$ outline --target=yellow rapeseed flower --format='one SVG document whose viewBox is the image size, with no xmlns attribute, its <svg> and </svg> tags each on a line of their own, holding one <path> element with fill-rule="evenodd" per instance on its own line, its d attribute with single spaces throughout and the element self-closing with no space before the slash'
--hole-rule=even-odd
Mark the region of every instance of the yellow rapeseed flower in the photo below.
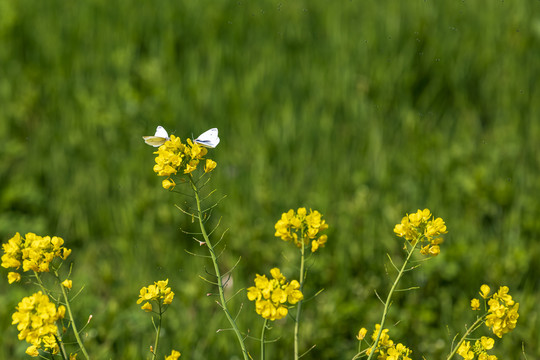
<svg viewBox="0 0 540 360">
<path fill-rule="evenodd" d="M 207 173 L 215 169 L 217 165 L 218 164 L 214 161 L 210 159 L 206 159 L 205 167 L 204 169 L 205 173 Z"/>
<path fill-rule="evenodd" d="M 176 185 L 176 184 L 171 178 L 167 178 L 162 181 L 162 187 L 168 190 L 173 190 Z"/>
<path fill-rule="evenodd" d="M 516 303 L 508 293 L 509 288 L 505 286 L 502 286 L 497 293 L 494 294 L 488 302 L 489 309 L 486 318 L 485 325 L 490 328 L 496 336 L 501 337 L 515 328 L 519 316 L 518 312 L 519 308 L 519 303 Z"/>
<path fill-rule="evenodd" d="M 65 288 L 70 289 L 72 288 L 72 280 L 67 279 L 65 280 L 61 283 Z"/>
<path fill-rule="evenodd" d="M 147 302 L 141 306 L 141 309 L 147 312 L 151 312 L 153 309 L 152 305 L 150 304 L 152 303 Z"/>
<path fill-rule="evenodd" d="M 458 349 L 457 354 L 467 360 L 472 360 L 477 356 L 477 360 L 497 360 L 497 356 L 487 354 L 487 350 L 493 349 L 494 344 L 494 340 L 488 337 L 482 336 L 478 341 L 477 339 L 475 343 L 472 347 L 469 341 L 464 341 Z"/>
<path fill-rule="evenodd" d="M 379 340 L 379 346 L 389 347 L 393 345 L 394 343 L 389 337 L 388 332 L 390 331 L 387 329 L 383 329 Z M 380 324 L 376 324 L 375 329 L 372 335 L 372 340 L 374 340 L 375 341 L 380 328 Z"/>
<path fill-rule="evenodd" d="M 485 284 L 483 284 L 480 289 L 480 294 L 482 298 L 487 299 L 489 296 L 490 291 L 491 291 L 489 286 Z"/>
<path fill-rule="evenodd" d="M 328 224 L 322 218 L 322 214 L 315 210 L 316 211 L 310 210 L 308 214 L 306 208 L 299 208 L 296 213 L 292 208 L 287 213 L 283 213 L 281 217 L 275 224 L 275 236 L 280 238 L 285 241 L 290 241 L 300 248 L 311 244 L 311 251 L 314 252 L 320 248 L 324 247 L 328 237 L 326 234 L 322 235 L 320 233 L 328 228 Z"/>
<path fill-rule="evenodd" d="M 294 280 L 287 282 L 285 277 L 278 268 L 273 268 L 270 272 L 273 278 L 269 279 L 264 275 L 257 274 L 254 283 L 256 285 L 247 289 L 247 296 L 250 301 L 255 301 L 256 312 L 265 319 L 274 320 L 284 318 L 288 313 L 288 308 L 287 303 L 292 305 L 297 303 L 304 298 L 300 290 L 300 285 L 298 281 Z"/>
<path fill-rule="evenodd" d="M 442 218 L 433 218 L 429 209 L 419 210 L 416 213 L 410 214 L 402 218 L 401 223 L 394 226 L 394 231 L 397 236 L 405 238 L 413 247 L 419 242 L 421 242 L 420 253 L 424 255 L 437 256 L 440 252 L 440 247 L 439 245 L 443 243 L 443 239 L 440 236 L 447 233 L 447 228 Z"/>
<path fill-rule="evenodd" d="M 199 163 L 208 152 L 207 148 L 191 141 L 191 139 L 187 139 L 186 144 L 182 143 L 181 139 L 173 135 L 171 135 L 169 140 L 159 147 L 155 154 L 157 154 L 153 170 L 160 176 L 169 178 L 162 182 L 162 186 L 168 190 L 174 187 L 174 181 L 168 177 L 179 173 L 188 174 L 194 171 Z M 205 171 L 209 172 L 218 165 L 210 159 L 206 159 L 206 164 Z"/>
<path fill-rule="evenodd" d="M 27 233 L 24 238 L 17 232 L 7 243 L 2 245 L 4 253 L 1 258 L 2 262 L 2 267 L 7 268 L 14 268 L 18 270 L 22 265 L 22 271 L 48 272 L 50 264 L 55 257 L 64 260 L 70 255 L 71 251 L 63 246 L 64 242 L 62 238 L 55 236 L 52 237 L 48 236 L 42 237 L 32 233 Z M 8 273 L 8 279 L 11 283 L 18 280 L 14 272 Z"/>
<path fill-rule="evenodd" d="M 401 343 L 395 344 L 393 340 L 391 340 L 388 334 L 389 330 L 387 329 L 383 329 L 376 349 L 375 348 L 375 353 L 378 353 L 377 359 L 394 360 L 412 360 L 409 356 L 412 352 L 411 350 Z M 375 329 L 373 333 L 371 338 L 375 341 L 380 328 L 380 324 L 376 324 Z M 359 338 L 365 336 L 366 329 L 362 328 L 359 333 L 356 339 L 362 340 Z M 372 346 L 366 350 L 368 355 L 373 351 Z"/>
<path fill-rule="evenodd" d="M 480 303 L 478 299 L 474 298 L 471 301 L 471 306 L 472 310 L 479 310 L 480 308 Z"/>
<path fill-rule="evenodd" d="M 356 337 L 359 341 L 364 339 L 367 333 L 367 329 L 365 328 L 361 328 L 359 331 L 357 336 Z"/>
<path fill-rule="evenodd" d="M 147 302 L 140 308 L 148 312 L 152 310 L 152 306 L 149 301 L 156 301 L 159 305 L 161 310 L 161 305 L 169 305 L 172 301 L 174 297 L 174 293 L 168 285 L 168 279 L 155 282 L 147 287 L 141 288 L 139 298 L 137 301 L 137 305 L 144 301 L 148 301 Z"/>
<path fill-rule="evenodd" d="M 181 355 L 181 353 L 175 350 L 172 350 L 171 354 L 165 357 L 165 360 L 177 360 Z"/>
<path fill-rule="evenodd" d="M 12 316 L 12 324 L 17 324 L 17 328 L 19 332 L 18 338 L 21 340 L 26 340 L 31 346 L 27 348 L 27 354 L 34 356 L 38 356 L 38 349 L 42 348 L 46 351 L 56 354 L 59 350 L 55 337 L 58 329 L 55 321 L 63 318 L 65 314 L 65 307 L 61 305 L 57 308 L 54 303 L 50 302 L 49 297 L 40 291 L 31 296 L 23 298 L 16 307 L 17 311 Z"/>
<path fill-rule="evenodd" d="M 20 281 L 21 277 L 21 275 L 19 273 L 15 272 L 9 272 L 7 278 L 8 276 L 8 283 L 11 284 L 15 282 L 16 282 Z"/>
<path fill-rule="evenodd" d="M 474 352 L 471 350 L 470 343 L 469 341 L 463 341 L 457 351 L 457 354 L 461 356 L 466 360 L 470 360 L 474 359 Z"/>
<path fill-rule="evenodd" d="M 390 347 L 386 350 L 387 355 L 385 359 L 388 360 L 410 360 L 412 359 L 408 356 L 413 352 L 408 348 L 399 342 L 397 345 L 394 345 Z"/>
</svg>

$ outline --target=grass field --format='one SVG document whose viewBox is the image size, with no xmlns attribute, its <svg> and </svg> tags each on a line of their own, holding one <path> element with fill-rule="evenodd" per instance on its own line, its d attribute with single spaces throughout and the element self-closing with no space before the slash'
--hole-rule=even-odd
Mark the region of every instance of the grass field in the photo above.
<svg viewBox="0 0 540 360">
<path fill-rule="evenodd" d="M 256 273 L 263 274 L 278 265 L 288 278 L 297 275 L 291 246 L 274 237 L 274 225 L 284 211 L 302 206 L 319 210 L 330 225 L 328 244 L 312 262 L 305 290 L 307 299 L 321 289 L 325 291 L 303 305 L 301 348 L 316 346 L 304 359 L 351 359 L 356 351 L 359 327 L 373 328 L 383 308 L 375 293 L 386 294 L 395 275 L 385 254 L 400 262 L 402 242 L 391 231 L 404 215 L 426 207 L 445 220 L 449 230 L 441 254 L 405 277 L 401 287 L 420 286 L 418 290 L 397 294 L 388 321 L 392 338 L 411 347 L 414 359 L 444 359 L 454 335 L 475 319 L 468 304 L 483 283 L 508 286 L 521 309 L 517 328 L 498 343 L 493 353 L 500 358 L 523 359 L 522 345 L 529 360 L 540 359 L 540 261 L 540 1 L 318 1 L 119 1 L 49 2 L 0 0 L 0 235 L 3 243 L 17 232 L 61 236 L 72 250 L 74 288 L 85 287 L 72 306 L 83 324 L 92 313 L 86 343 L 94 359 L 146 359 L 154 337 L 150 318 L 135 304 L 141 287 L 166 277 L 177 295 L 165 318 L 161 349 L 176 348 L 185 359 L 241 359 L 232 331 L 215 332 L 229 326 L 213 298 L 205 295 L 216 290 L 199 279 L 211 263 L 186 252 L 205 253 L 184 231 L 197 231 L 194 222 L 174 207 L 188 198 L 166 192 L 152 170 L 155 154 L 141 139 L 161 125 L 181 138 L 193 137 L 212 127 L 219 127 L 221 142 L 211 153 L 218 164 L 210 184 L 217 200 L 226 195 L 214 211 L 210 224 L 222 221 L 216 237 L 226 230 L 222 267 L 229 270 L 241 258 L 233 274 L 235 291 L 252 285 Z M 0 359 L 23 359 L 26 345 L 19 341 L 10 317 L 21 298 L 37 290 L 28 285 L 8 285 L 3 268 L 0 284 Z M 280 339 L 268 348 L 267 359 L 291 359 L 293 320 L 277 321 L 268 337 Z M 231 301 L 242 330 L 257 337 L 263 324 L 243 292 Z M 258 342 L 247 340 L 251 353 L 258 358 Z"/>
</svg>

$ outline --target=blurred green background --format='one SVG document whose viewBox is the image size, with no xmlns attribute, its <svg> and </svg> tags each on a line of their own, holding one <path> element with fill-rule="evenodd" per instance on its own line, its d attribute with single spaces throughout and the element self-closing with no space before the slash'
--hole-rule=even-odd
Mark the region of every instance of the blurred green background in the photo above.
<svg viewBox="0 0 540 360">
<path fill-rule="evenodd" d="M 507 287 L 521 306 L 517 329 L 498 342 L 493 353 L 502 358 L 519 359 L 523 345 L 529 360 L 540 358 L 539 280 L 540 272 L 540 83 L 540 1 L 526 1 L 272 1 L 60 1 L 0 0 L 0 232 L 3 243 L 17 232 L 61 236 L 72 250 L 74 287 L 85 287 L 73 306 L 82 325 L 90 314 L 94 315 L 86 331 L 88 348 L 94 359 L 145 359 L 154 336 L 150 317 L 135 304 L 141 287 L 167 277 L 177 296 L 165 317 L 160 359 L 174 347 L 187 359 L 239 359 L 235 335 L 225 330 L 227 321 L 209 293 L 216 290 L 198 278 L 211 268 L 206 259 L 185 252 L 205 253 L 186 231 L 197 231 L 194 223 L 174 207 L 187 199 L 164 190 L 153 172 L 154 156 L 140 136 L 153 134 L 158 124 L 184 139 L 218 126 L 222 143 L 209 153 L 218 163 L 209 188 L 217 189 L 214 200 L 224 196 L 208 225 L 220 223 L 214 241 L 224 232 L 223 270 L 228 270 L 241 258 L 233 274 L 234 291 L 251 286 L 256 273 L 265 274 L 278 265 L 288 278 L 297 278 L 296 249 L 274 237 L 274 224 L 284 211 L 302 206 L 319 210 L 330 225 L 328 246 L 311 258 L 305 297 L 324 291 L 303 306 L 302 349 L 317 345 L 304 359 L 351 359 L 357 347 L 355 336 L 360 327 L 373 328 L 383 308 L 374 291 L 385 296 L 395 275 L 385 254 L 400 263 L 402 242 L 391 231 L 406 213 L 427 207 L 446 221 L 449 231 L 440 255 L 404 277 L 402 287 L 420 286 L 418 290 L 397 294 L 387 322 L 392 339 L 409 345 L 415 358 L 440 359 L 447 353 L 454 335 L 475 319 L 468 305 L 483 283 Z M 26 345 L 19 341 L 10 317 L 19 300 L 38 289 L 27 285 L 8 285 L 3 268 L 0 284 L 0 359 L 25 358 Z M 293 320 L 277 321 L 268 336 L 279 340 L 268 346 L 268 359 L 291 359 Z M 242 330 L 256 338 L 263 323 L 243 291 L 230 302 Z M 246 340 L 253 356 L 258 357 L 259 343 Z"/>
</svg>

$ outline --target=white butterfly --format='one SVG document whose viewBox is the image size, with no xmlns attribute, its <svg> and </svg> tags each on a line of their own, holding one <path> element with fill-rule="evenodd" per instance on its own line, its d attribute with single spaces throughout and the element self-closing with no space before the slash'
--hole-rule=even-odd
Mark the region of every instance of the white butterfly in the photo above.
<svg viewBox="0 0 540 360">
<path fill-rule="evenodd" d="M 161 126 L 157 126 L 154 136 L 143 136 L 143 138 L 146 144 L 156 147 L 158 147 L 162 145 L 167 141 L 170 139 L 166 130 Z"/>
<path fill-rule="evenodd" d="M 213 148 L 214 148 L 219 144 L 220 140 L 218 136 L 218 130 L 217 128 L 213 128 L 209 130 L 208 130 L 199 136 L 198 138 L 194 140 L 194 142 L 206 147 Z"/>
</svg>

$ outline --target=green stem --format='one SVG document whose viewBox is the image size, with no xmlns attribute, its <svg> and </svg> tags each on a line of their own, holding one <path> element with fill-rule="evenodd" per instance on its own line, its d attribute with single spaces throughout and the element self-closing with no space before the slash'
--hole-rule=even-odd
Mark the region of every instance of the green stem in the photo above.
<svg viewBox="0 0 540 360">
<path fill-rule="evenodd" d="M 484 321 L 484 316 L 483 316 L 479 318 L 478 318 L 472 326 L 468 329 L 449 355 L 448 354 L 447 360 L 449 360 L 454 356 L 461 345 L 464 342 L 468 335 L 475 331 Z"/>
<path fill-rule="evenodd" d="M 294 335 L 294 359 L 297 360 L 299 359 L 298 352 L 299 354 L 299 340 L 298 342 L 299 334 L 299 330 L 301 309 L 303 301 L 304 300 L 300 300 L 297 305 L 297 309 L 296 313 Z M 304 267 L 305 253 L 304 234 L 302 228 L 301 235 L 301 241 L 302 245 L 301 248 L 301 254 L 300 273 L 299 277 L 300 289 L 303 293 L 304 279 Z"/>
<path fill-rule="evenodd" d="M 153 355 L 152 359 L 155 360 L 158 352 L 158 347 L 160 335 L 161 326 L 162 322 L 162 317 L 161 304 L 159 304 L 159 317 L 158 324 L 156 332 L 156 337 L 154 346 L 153 351 Z"/>
<path fill-rule="evenodd" d="M 65 287 L 61 284 L 60 285 L 60 286 L 64 300 L 67 311 L 68 312 L 72 328 L 74 334 L 77 342 L 81 351 L 86 359 L 89 360 L 90 358 L 80 337 L 71 308 Z M 60 280 L 57 272 L 55 270 L 55 276 L 56 276 L 58 280 Z"/>
<path fill-rule="evenodd" d="M 390 291 L 387 297 L 384 308 L 379 330 L 375 341 L 371 349 L 371 351 L 367 360 L 371 360 L 378 346 L 382 332 L 384 328 L 384 323 L 386 319 L 387 312 L 389 308 L 391 301 L 392 296 L 404 272 L 409 260 L 412 255 L 414 251 L 416 246 L 414 246 L 410 251 L 398 274 Z"/>
<path fill-rule="evenodd" d="M 265 318 L 261 333 L 261 360 L 264 360 L 265 358 L 265 333 L 267 326 L 268 319 Z"/>
<path fill-rule="evenodd" d="M 244 359 L 248 360 L 249 356 L 241 333 L 234 319 L 231 315 L 228 309 L 224 293 L 224 288 L 222 278 L 217 259 L 212 243 L 211 243 L 203 223 L 203 214 L 201 208 L 201 201 L 199 195 L 199 190 L 190 173 L 189 180 L 195 195 L 197 206 L 197 215 L 202 235 L 209 250 L 212 260 L 217 281 L 221 306 L 236 335 L 243 354 Z"/>
</svg>

